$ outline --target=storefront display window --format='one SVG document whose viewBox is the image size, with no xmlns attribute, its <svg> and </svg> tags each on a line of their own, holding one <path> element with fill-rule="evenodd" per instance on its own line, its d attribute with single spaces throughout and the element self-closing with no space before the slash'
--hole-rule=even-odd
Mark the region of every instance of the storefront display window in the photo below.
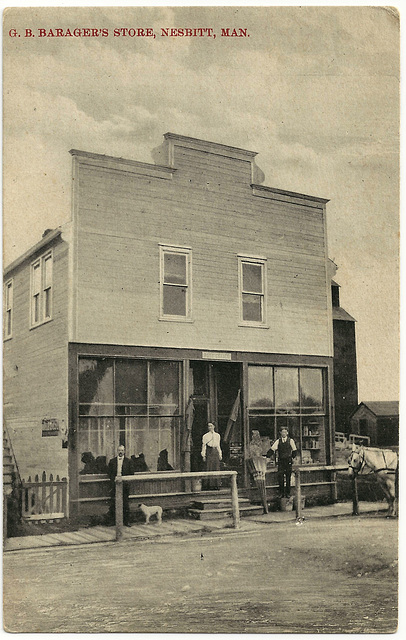
<svg viewBox="0 0 406 640">
<path fill-rule="evenodd" d="M 249 425 L 250 438 L 253 430 L 259 431 L 261 437 L 263 456 L 274 441 L 279 437 L 280 429 L 285 426 L 298 447 L 301 464 L 323 464 L 327 463 L 326 452 L 326 432 L 328 425 L 325 397 L 325 374 L 322 368 L 310 367 L 274 367 L 266 365 L 250 365 L 248 369 Z"/>
<path fill-rule="evenodd" d="M 115 454 L 118 444 L 124 444 L 126 448 L 126 456 L 139 459 L 140 453 L 150 471 L 174 469 L 179 468 L 179 429 L 182 416 L 180 412 L 181 370 L 180 363 L 176 362 L 102 358 L 79 358 L 79 422 L 78 449 L 82 466 L 80 474 L 104 473 L 108 462 Z M 166 469 L 162 468 L 162 460 L 166 460 Z"/>
</svg>

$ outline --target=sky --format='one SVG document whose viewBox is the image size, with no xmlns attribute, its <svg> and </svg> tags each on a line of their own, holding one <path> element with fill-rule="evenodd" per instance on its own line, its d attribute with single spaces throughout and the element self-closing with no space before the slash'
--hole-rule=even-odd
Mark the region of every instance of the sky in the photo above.
<svg viewBox="0 0 406 640">
<path fill-rule="evenodd" d="M 339 7 L 157 7 L 84 8 L 16 8 L 5 11 L 3 28 L 4 158 L 3 202 L 4 264 L 8 264 L 40 239 L 44 229 L 58 226 L 70 219 L 71 157 L 68 152 L 72 148 L 152 163 L 151 150 L 160 144 L 166 131 L 257 151 L 257 164 L 265 174 L 264 185 L 326 198 L 329 257 L 339 266 L 335 279 L 341 286 L 341 305 L 356 319 L 359 401 L 398 399 L 399 338 L 399 17 L 394 9 L 373 6 Z M 108 29 L 109 37 L 39 37 L 39 30 L 86 28 Z M 161 37 L 161 28 L 212 27 L 217 37 Z M 124 27 L 153 28 L 156 38 L 114 37 L 113 29 Z M 250 37 L 221 37 L 221 28 L 246 28 Z M 30 28 L 36 37 L 23 37 Z M 13 28 L 21 37 L 8 35 Z"/>
</svg>

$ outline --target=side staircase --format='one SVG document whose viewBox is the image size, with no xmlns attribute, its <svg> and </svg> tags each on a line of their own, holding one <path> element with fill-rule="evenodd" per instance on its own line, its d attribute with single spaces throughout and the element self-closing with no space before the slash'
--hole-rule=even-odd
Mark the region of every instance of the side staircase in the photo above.
<svg viewBox="0 0 406 640">
<path fill-rule="evenodd" d="M 3 539 L 7 538 L 7 532 L 19 519 L 20 514 L 19 491 L 20 480 L 17 467 L 10 442 L 8 436 L 7 431 L 3 429 Z"/>
<path fill-rule="evenodd" d="M 203 495 L 194 501 L 188 509 L 188 515 L 193 518 L 199 520 L 206 520 L 225 519 L 232 518 L 232 508 L 231 497 L 228 493 L 222 496 L 217 492 L 213 494 Z M 239 509 L 241 517 L 248 516 L 263 514 L 263 506 L 252 505 L 247 498 L 243 498 L 239 497 Z"/>
</svg>

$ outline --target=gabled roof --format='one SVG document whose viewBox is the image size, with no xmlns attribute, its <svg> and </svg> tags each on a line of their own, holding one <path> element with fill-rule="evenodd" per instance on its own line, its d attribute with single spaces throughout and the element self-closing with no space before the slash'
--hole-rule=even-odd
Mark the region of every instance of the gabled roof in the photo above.
<svg viewBox="0 0 406 640">
<path fill-rule="evenodd" d="M 362 405 L 366 406 L 369 410 L 377 416 L 399 416 L 399 401 L 366 401 L 359 404 L 358 408 Z"/>
<path fill-rule="evenodd" d="M 62 234 L 62 228 L 58 227 L 57 229 L 51 230 L 44 235 L 41 240 L 29 249 L 19 257 L 7 266 L 5 267 L 4 272 L 4 277 L 7 277 L 8 274 L 36 253 L 44 248 L 56 238 Z"/>
<path fill-rule="evenodd" d="M 341 307 L 333 307 L 332 312 L 333 321 L 334 320 L 338 320 L 351 321 L 356 322 L 356 320 L 347 312 Z"/>
</svg>

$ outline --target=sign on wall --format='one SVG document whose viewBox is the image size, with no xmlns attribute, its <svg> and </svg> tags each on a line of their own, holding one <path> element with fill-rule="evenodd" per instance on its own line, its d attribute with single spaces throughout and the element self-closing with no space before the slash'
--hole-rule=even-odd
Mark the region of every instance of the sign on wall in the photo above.
<svg viewBox="0 0 406 640">
<path fill-rule="evenodd" d="M 58 436 L 59 434 L 59 423 L 58 419 L 53 418 L 51 419 L 43 419 L 42 422 L 42 437 L 54 436 Z"/>
</svg>

